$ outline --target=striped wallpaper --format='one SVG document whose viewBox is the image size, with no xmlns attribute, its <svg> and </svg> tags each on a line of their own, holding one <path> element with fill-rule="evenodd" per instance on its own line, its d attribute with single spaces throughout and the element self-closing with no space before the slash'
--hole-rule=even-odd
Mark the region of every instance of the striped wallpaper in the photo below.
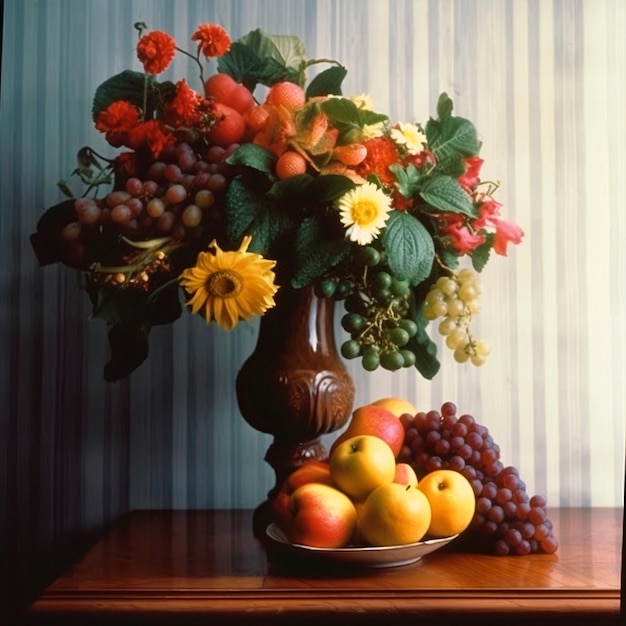
<svg viewBox="0 0 626 626">
<path fill-rule="evenodd" d="M 626 55 L 626 2 L 614 0 L 4 0 L 0 142 L 0 254 L 2 258 L 0 320 L 0 562 L 16 567 L 24 578 L 44 548 L 96 528 L 129 509 L 171 507 L 253 507 L 273 484 L 272 472 L 262 459 L 271 439 L 252 430 L 239 416 L 234 391 L 235 375 L 256 342 L 257 322 L 240 325 L 231 335 L 205 325 L 199 317 L 185 316 L 173 326 L 152 330 L 150 359 L 128 381 L 105 384 L 100 376 L 107 351 L 105 327 L 89 318 L 89 306 L 75 274 L 62 267 L 38 268 L 28 239 L 42 210 L 60 199 L 54 184 L 72 170 L 75 151 L 85 144 L 107 151 L 90 122 L 91 97 L 98 83 L 130 65 L 135 69 L 133 22 L 140 20 L 185 42 L 200 22 L 219 22 L 236 38 L 257 27 L 276 34 L 296 34 L 304 40 L 310 57 L 336 57 L 348 67 L 346 94 L 370 93 L 377 107 L 399 120 L 427 120 L 441 91 L 451 94 L 458 114 L 474 120 L 483 141 L 484 176 L 502 183 L 498 195 L 507 215 L 519 223 L 527 233 L 523 244 L 491 262 L 483 274 L 483 308 L 475 330 L 493 346 L 485 367 L 457 366 L 443 347 L 441 375 L 429 383 L 412 372 L 367 374 L 348 362 L 357 386 L 357 405 L 388 394 L 406 397 L 423 410 L 450 400 L 485 424 L 501 447 L 504 463 L 518 466 L 530 492 L 547 495 L 549 506 L 620 506 L 623 501 L 625 422 L 625 237 Z M 167 75 L 196 78 L 190 62 L 179 56 Z"/>
</svg>

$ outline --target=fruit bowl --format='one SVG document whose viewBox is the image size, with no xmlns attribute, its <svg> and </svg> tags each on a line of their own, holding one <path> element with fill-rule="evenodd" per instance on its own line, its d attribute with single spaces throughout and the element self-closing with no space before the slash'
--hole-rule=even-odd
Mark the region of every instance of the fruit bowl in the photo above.
<svg viewBox="0 0 626 626">
<path fill-rule="evenodd" d="M 381 568 L 405 566 L 419 561 L 422 557 L 443 547 L 455 539 L 458 535 L 442 538 L 428 539 L 415 543 L 403 545 L 375 547 L 371 546 L 359 547 L 348 547 L 335 549 L 329 548 L 318 548 L 289 542 L 283 532 L 276 524 L 272 522 L 266 529 L 267 536 L 275 544 L 286 547 L 295 554 L 311 558 L 332 561 L 369 568 Z"/>
</svg>

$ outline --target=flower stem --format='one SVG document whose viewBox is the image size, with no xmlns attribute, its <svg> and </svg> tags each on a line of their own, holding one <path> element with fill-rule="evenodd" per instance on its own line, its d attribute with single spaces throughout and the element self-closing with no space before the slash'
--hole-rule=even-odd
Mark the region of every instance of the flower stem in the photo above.
<svg viewBox="0 0 626 626">
<path fill-rule="evenodd" d="M 187 56 L 196 62 L 198 66 L 199 70 L 199 77 L 202 85 L 204 86 L 204 74 L 203 67 L 199 59 L 199 53 L 195 56 L 184 50 L 176 46 L 175 49 L 179 52 Z"/>
</svg>

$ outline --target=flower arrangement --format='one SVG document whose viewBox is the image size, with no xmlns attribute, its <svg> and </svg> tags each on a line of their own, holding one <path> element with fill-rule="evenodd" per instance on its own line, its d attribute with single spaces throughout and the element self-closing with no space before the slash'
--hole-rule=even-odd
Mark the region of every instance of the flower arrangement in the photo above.
<svg viewBox="0 0 626 626">
<path fill-rule="evenodd" d="M 184 306 L 229 330 L 242 320 L 261 315 L 274 306 L 276 290 L 312 286 L 319 296 L 343 301 L 346 310 L 340 321 L 347 334 L 340 351 L 345 358 L 360 358 L 365 369 L 415 367 L 429 379 L 439 370 L 436 347 L 425 328 L 440 317 L 439 329 L 458 362 L 483 363 L 490 348 L 472 336 L 469 321 L 479 309 L 479 274 L 493 252 L 506 256 L 508 243 L 519 244 L 524 232 L 500 216 L 501 205 L 493 196 L 498 185 L 481 181 L 480 141 L 471 121 L 453 114 L 453 103 L 445 93 L 438 98 L 437 115 L 423 123 L 392 123 L 386 115 L 375 111 L 368 96 L 345 97 L 340 88 L 348 70 L 334 60 L 307 60 L 303 42 L 296 37 L 269 35 L 257 29 L 235 42 L 220 25 L 200 24 L 190 39 L 197 44 L 194 54 L 181 49 L 170 35 L 138 23 L 137 57 L 144 71 L 126 70 L 104 81 L 96 90 L 92 110 L 95 127 L 119 153 L 108 159 L 87 146 L 80 150 L 74 175 L 86 188 L 76 196 L 66 180 L 58 184 L 68 198 L 45 211 L 30 239 L 40 264 L 60 262 L 83 271 L 94 314 L 108 323 L 111 357 L 103 373 L 109 381 L 125 377 L 147 357 L 150 327 L 176 321 Z M 198 91 L 183 80 L 157 80 L 178 53 L 191 58 L 199 70 Z M 319 63 L 327 65 L 308 82 L 307 71 Z M 205 77 L 206 66 L 214 63 L 214 72 Z"/>
</svg>

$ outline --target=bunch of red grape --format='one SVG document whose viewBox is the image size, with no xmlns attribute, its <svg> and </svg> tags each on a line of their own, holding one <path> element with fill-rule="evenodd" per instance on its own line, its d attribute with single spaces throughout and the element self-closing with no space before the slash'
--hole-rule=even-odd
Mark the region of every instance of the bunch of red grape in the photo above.
<svg viewBox="0 0 626 626">
<path fill-rule="evenodd" d="M 76 219 L 68 223 L 60 233 L 61 241 L 68 245 L 78 245 L 84 240 L 92 240 L 95 233 L 104 236 L 121 234 L 134 241 L 147 240 L 158 237 L 170 237 L 179 241 L 190 241 L 212 237 L 219 228 L 222 211 L 222 199 L 232 176 L 232 167 L 226 163 L 226 158 L 239 146 L 235 143 L 227 148 L 212 146 L 200 153 L 188 143 L 180 142 L 163 150 L 158 159 L 124 181 L 123 186 L 112 191 L 102 198 L 85 197 L 76 200 L 74 204 Z"/>
<path fill-rule="evenodd" d="M 517 469 L 511 466 L 505 467 L 500 458 L 500 449 L 486 427 L 480 424 L 469 414 L 457 415 L 457 406 L 451 402 L 445 402 L 439 411 L 419 412 L 415 415 L 405 414 L 401 418 L 405 431 L 405 442 L 398 460 L 412 464 L 419 477 L 442 468 L 459 471 L 471 484 L 476 497 L 475 514 L 466 534 L 478 549 L 500 555 L 523 555 L 540 552 L 551 554 L 557 550 L 558 542 L 553 532 L 553 526 L 546 513 L 546 498 L 536 495 L 530 497 Z"/>
</svg>

